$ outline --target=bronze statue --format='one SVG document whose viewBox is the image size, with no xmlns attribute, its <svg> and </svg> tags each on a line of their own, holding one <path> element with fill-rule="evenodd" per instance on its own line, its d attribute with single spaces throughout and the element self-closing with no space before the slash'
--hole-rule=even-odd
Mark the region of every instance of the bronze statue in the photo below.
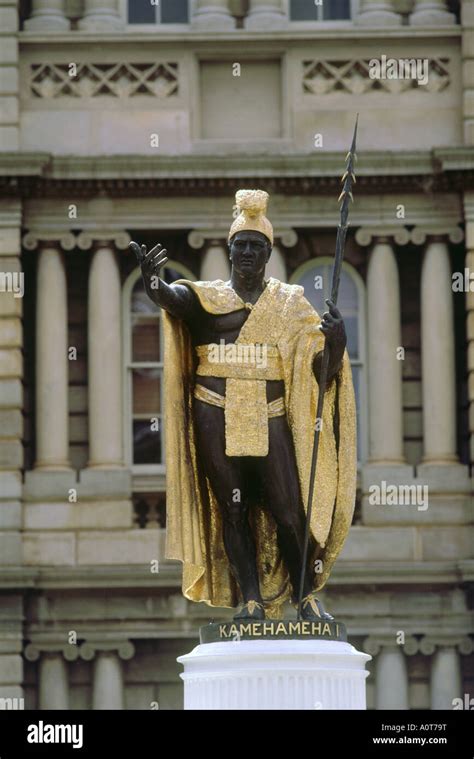
<svg viewBox="0 0 474 759">
<path fill-rule="evenodd" d="M 332 300 L 321 320 L 305 296 L 303 287 L 265 278 L 265 267 L 272 252 L 273 228 L 266 216 L 268 194 L 260 190 L 240 190 L 235 197 L 240 212 L 229 231 L 230 281 L 195 282 L 181 279 L 168 286 L 158 275 L 167 262 L 167 252 L 159 243 L 147 253 L 145 245 L 129 244 L 139 259 L 146 291 L 151 300 L 164 309 L 167 494 L 167 557 L 183 560 L 183 594 L 188 598 L 215 606 L 242 607 L 233 619 L 259 620 L 280 614 L 281 605 L 289 599 L 297 604 L 300 576 L 304 576 L 302 620 L 332 619 L 315 594 L 325 583 L 350 526 L 354 505 L 356 472 L 355 405 L 343 318 Z M 314 428 L 317 420 L 321 426 L 308 558 L 303 572 L 305 501 L 307 497 Z M 329 347 L 328 383 L 321 421 L 315 419 L 324 337 Z"/>
</svg>

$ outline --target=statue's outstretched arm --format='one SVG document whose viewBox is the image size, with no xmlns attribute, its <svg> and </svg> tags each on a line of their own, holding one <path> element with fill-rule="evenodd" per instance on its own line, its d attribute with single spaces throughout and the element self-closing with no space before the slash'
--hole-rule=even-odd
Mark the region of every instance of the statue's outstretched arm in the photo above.
<svg viewBox="0 0 474 759">
<path fill-rule="evenodd" d="M 159 243 L 148 252 L 145 245 L 139 245 L 132 241 L 129 246 L 136 255 L 141 268 L 146 293 L 155 304 L 163 308 L 175 318 L 187 319 L 191 317 L 197 305 L 197 300 L 192 290 L 184 285 L 169 285 L 159 277 L 160 271 L 169 259 L 165 256 L 167 252 Z"/>
</svg>

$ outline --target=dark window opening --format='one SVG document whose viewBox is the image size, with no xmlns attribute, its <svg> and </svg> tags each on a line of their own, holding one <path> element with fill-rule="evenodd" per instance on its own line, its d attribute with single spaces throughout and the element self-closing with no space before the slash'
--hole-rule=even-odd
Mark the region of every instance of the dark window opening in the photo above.
<svg viewBox="0 0 474 759">
<path fill-rule="evenodd" d="M 295 21 L 341 20 L 350 19 L 351 15 L 350 0 L 326 0 L 316 3 L 315 0 L 290 0 L 290 20 Z"/>
<path fill-rule="evenodd" d="M 152 24 L 161 23 L 166 24 L 185 23 L 189 23 L 189 0 L 128 0 L 128 23 L 133 24 Z"/>
</svg>

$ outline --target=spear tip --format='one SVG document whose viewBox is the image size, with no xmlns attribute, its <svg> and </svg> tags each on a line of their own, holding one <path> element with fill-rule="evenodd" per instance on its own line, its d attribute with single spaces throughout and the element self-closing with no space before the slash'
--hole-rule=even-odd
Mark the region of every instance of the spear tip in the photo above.
<svg viewBox="0 0 474 759">
<path fill-rule="evenodd" d="M 357 112 L 354 130 L 352 143 L 350 151 L 355 156 L 356 144 L 357 131 L 358 125 L 358 121 L 359 115 Z"/>
</svg>

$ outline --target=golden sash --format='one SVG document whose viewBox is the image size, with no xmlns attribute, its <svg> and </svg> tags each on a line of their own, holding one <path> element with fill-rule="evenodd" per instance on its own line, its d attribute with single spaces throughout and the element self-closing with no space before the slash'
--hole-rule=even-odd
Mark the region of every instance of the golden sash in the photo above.
<svg viewBox="0 0 474 759">
<path fill-rule="evenodd" d="M 280 355 L 276 346 L 248 344 L 244 345 L 238 342 L 220 346 L 213 344 L 196 346 L 196 352 L 200 361 L 196 371 L 196 375 L 226 378 L 226 389 L 224 401 L 226 456 L 251 456 L 256 457 L 267 456 L 269 451 L 268 414 L 266 391 L 266 380 L 280 380 L 284 378 Z"/>
</svg>

